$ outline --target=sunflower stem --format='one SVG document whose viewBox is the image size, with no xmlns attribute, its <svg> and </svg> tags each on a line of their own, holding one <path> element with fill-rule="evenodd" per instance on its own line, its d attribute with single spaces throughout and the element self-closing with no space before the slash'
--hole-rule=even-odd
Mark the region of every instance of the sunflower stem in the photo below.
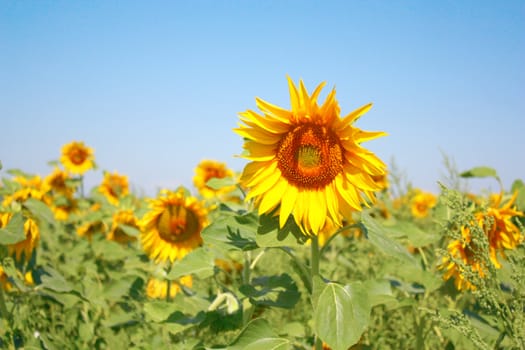
<svg viewBox="0 0 525 350">
<path fill-rule="evenodd" d="M 319 244 L 317 235 L 313 235 L 311 238 L 311 261 L 310 280 L 312 288 L 314 284 L 314 279 L 316 276 L 320 276 L 319 261 L 320 255 Z M 322 350 L 322 342 L 320 338 L 314 333 L 314 350 Z M 314 311 L 315 313 L 315 305 L 313 305 Z M 313 293 L 313 287 L 311 292 Z"/>
<path fill-rule="evenodd" d="M 6 318 L 7 320 L 8 315 L 8 311 L 6 306 L 3 289 L 0 285 L 0 318 Z"/>
</svg>

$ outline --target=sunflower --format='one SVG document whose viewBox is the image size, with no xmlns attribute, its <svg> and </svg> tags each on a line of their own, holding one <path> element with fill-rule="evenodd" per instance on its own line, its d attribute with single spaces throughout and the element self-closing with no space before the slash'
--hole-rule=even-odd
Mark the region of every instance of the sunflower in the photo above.
<svg viewBox="0 0 525 350">
<path fill-rule="evenodd" d="M 98 189 L 107 199 L 111 204 L 118 205 L 119 199 L 129 193 L 129 187 L 128 180 L 127 176 L 120 175 L 116 172 L 112 173 L 105 172 L 104 177 L 101 184 Z"/>
<path fill-rule="evenodd" d="M 53 171 L 49 175 L 45 177 L 44 181 L 45 187 L 48 191 L 51 191 L 56 194 L 61 194 L 69 196 L 73 195 L 75 191 L 75 187 L 67 183 L 71 178 L 70 174 L 63 170 L 57 167 L 55 167 Z"/>
<path fill-rule="evenodd" d="M 131 242 L 136 241 L 137 237 L 128 235 L 122 228 L 121 225 L 129 226 L 139 230 L 139 222 L 132 210 L 123 210 L 117 212 L 113 214 L 113 220 L 111 228 L 109 233 L 106 239 L 115 241 L 124 244 Z"/>
<path fill-rule="evenodd" d="M 431 193 L 418 191 L 412 199 L 411 202 L 411 211 L 413 216 L 417 218 L 424 218 L 428 216 L 429 212 L 437 203 L 437 199 L 435 195 Z"/>
<path fill-rule="evenodd" d="M 515 209 L 514 205 L 518 192 L 515 192 L 509 201 L 503 207 L 501 204 L 503 196 L 502 194 L 491 196 L 490 204 L 486 211 L 477 215 L 479 225 L 484 228 L 488 238 L 491 260 L 496 267 L 502 267 L 497 257 L 497 253 L 504 257 L 504 249 L 514 249 L 518 244 L 522 242 L 524 238 L 518 226 L 512 221 L 514 217 L 524 216 L 524 213 Z"/>
<path fill-rule="evenodd" d="M 146 290 L 146 294 L 149 298 L 154 299 L 166 299 L 168 287 L 168 282 L 165 280 L 161 280 L 154 278 L 150 278 L 147 284 Z M 181 277 L 178 281 L 173 281 L 170 286 L 170 298 L 174 298 L 181 290 L 181 286 L 192 288 L 193 280 L 191 275 Z"/>
<path fill-rule="evenodd" d="M 78 226 L 76 230 L 79 237 L 85 237 L 90 241 L 91 241 L 93 236 L 97 234 L 104 234 L 107 232 L 108 228 L 105 222 L 101 220 L 97 220 L 93 221 L 89 221 L 83 224 Z"/>
<path fill-rule="evenodd" d="M 31 257 L 32 253 L 36 247 L 40 239 L 40 232 L 38 227 L 35 221 L 28 217 L 23 226 L 25 235 L 26 238 L 22 241 L 11 245 L 7 245 L 9 255 L 14 255 L 16 261 L 20 261 L 24 259 L 28 262 Z M 0 213 L 0 228 L 6 227 L 13 215 L 12 213 Z"/>
<path fill-rule="evenodd" d="M 371 104 L 364 105 L 341 119 L 340 108 L 335 96 L 335 89 L 331 91 L 322 105 L 318 106 L 317 99 L 325 83 L 320 83 L 310 96 L 301 80 L 299 89 L 288 79 L 291 102 L 291 110 L 284 109 L 257 98 L 256 103 L 262 114 L 250 110 L 240 113 L 241 124 L 234 131 L 245 139 L 244 148 L 246 152 L 243 157 L 251 161 L 245 168 L 241 176 L 241 184 L 250 189 L 246 199 L 253 198 L 260 214 L 269 213 L 277 209 L 280 228 L 284 226 L 291 214 L 298 226 L 307 234 L 318 234 L 329 217 L 336 227 L 340 227 L 343 217 L 349 217 L 353 211 L 360 211 L 363 204 L 368 205 L 367 200 L 374 201 L 374 192 L 382 188 L 373 178 L 385 174 L 386 166 L 375 154 L 361 147 L 361 143 L 385 135 L 385 132 L 365 132 L 352 125 L 353 123 L 371 108 Z"/>
<path fill-rule="evenodd" d="M 5 272 L 2 266 L 0 266 L 0 288 L 8 292 L 12 290 L 13 287 L 11 282 L 10 282 L 9 278 Z"/>
<path fill-rule="evenodd" d="M 232 192 L 235 188 L 235 186 L 228 186 L 218 189 L 214 189 L 208 186 L 207 183 L 210 179 L 216 178 L 221 179 L 230 177 L 234 177 L 234 172 L 223 163 L 211 160 L 204 160 L 199 163 L 195 169 L 195 175 L 193 178 L 193 182 L 195 187 L 204 198 L 211 198 L 220 196 Z"/>
<path fill-rule="evenodd" d="M 60 158 L 61 162 L 67 170 L 74 174 L 82 175 L 87 171 L 95 167 L 94 160 L 94 153 L 92 148 L 85 146 L 83 142 L 74 141 L 68 144 L 67 144 L 62 147 L 62 154 Z"/>
<path fill-rule="evenodd" d="M 473 273 L 477 273 L 480 278 L 485 278 L 487 267 L 483 261 L 478 256 L 480 249 L 471 238 L 470 229 L 467 227 L 462 227 L 461 232 L 462 238 L 451 241 L 447 247 L 448 255 L 443 257 L 438 269 L 444 269 L 446 270 L 443 276 L 443 280 L 449 280 L 450 278 L 454 278 L 454 284 L 458 290 L 476 290 L 476 286 L 467 278 L 465 271 L 465 266 L 470 266 Z"/>
<path fill-rule="evenodd" d="M 6 195 L 3 200 L 2 205 L 7 207 L 14 202 L 23 202 L 29 198 L 35 198 L 33 199 L 43 200 L 47 189 L 45 182 L 43 182 L 40 176 L 36 175 L 31 177 L 17 176 L 11 180 L 19 186 L 17 190 L 10 195 Z"/>
<path fill-rule="evenodd" d="M 207 225 L 207 211 L 203 206 L 195 197 L 187 196 L 183 190 L 179 190 L 175 192 L 167 190 L 163 190 L 157 198 L 150 201 L 150 210 L 143 218 L 140 223 L 141 229 L 141 241 L 143 248 L 150 258 L 158 262 L 174 261 L 183 257 L 189 252 L 198 246 L 202 243 L 201 232 L 203 228 Z"/>
</svg>

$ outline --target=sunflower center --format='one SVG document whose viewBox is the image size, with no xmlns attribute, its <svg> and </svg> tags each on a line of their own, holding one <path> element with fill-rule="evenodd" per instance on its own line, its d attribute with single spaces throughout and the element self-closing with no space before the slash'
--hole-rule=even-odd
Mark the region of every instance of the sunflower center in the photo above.
<svg viewBox="0 0 525 350">
<path fill-rule="evenodd" d="M 169 205 L 158 218 L 157 226 L 160 237 L 164 240 L 173 243 L 187 240 L 190 237 L 198 233 L 199 227 L 199 222 L 197 217 L 194 212 L 178 205 Z"/>
<path fill-rule="evenodd" d="M 325 127 L 313 124 L 306 124 L 298 126 L 284 136 L 284 138 L 279 142 L 277 153 L 278 167 L 286 179 L 297 187 L 311 189 L 321 188 L 326 186 L 343 170 L 343 161 L 342 148 L 340 144 L 339 139 L 335 133 Z"/>
<path fill-rule="evenodd" d="M 87 153 L 82 150 L 78 148 L 76 148 L 72 150 L 70 154 L 70 158 L 71 162 L 75 164 L 75 165 L 79 165 L 83 163 L 86 159 L 87 157 Z"/>
</svg>

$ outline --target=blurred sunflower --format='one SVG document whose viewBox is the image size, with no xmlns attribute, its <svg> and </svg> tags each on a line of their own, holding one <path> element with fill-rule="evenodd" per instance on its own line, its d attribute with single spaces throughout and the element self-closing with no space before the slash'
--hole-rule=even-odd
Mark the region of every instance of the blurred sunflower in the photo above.
<svg viewBox="0 0 525 350">
<path fill-rule="evenodd" d="M 65 171 L 57 167 L 44 179 L 45 188 L 48 192 L 44 200 L 50 207 L 54 214 L 56 220 L 65 221 L 71 213 L 78 211 L 77 201 L 74 197 L 74 193 L 76 189 L 72 181 L 71 175 Z"/>
<path fill-rule="evenodd" d="M 249 189 L 247 199 L 253 198 L 260 214 L 269 213 L 278 207 L 279 225 L 283 227 L 289 216 L 293 215 L 294 220 L 304 233 L 317 235 L 324 226 L 328 217 L 339 228 L 343 217 L 349 217 L 353 211 L 360 211 L 362 205 L 375 199 L 374 192 L 383 188 L 372 178 L 386 174 L 386 166 L 375 154 L 361 147 L 361 143 L 385 135 L 385 132 L 367 132 L 353 126 L 354 122 L 371 108 L 371 104 L 364 105 L 341 119 L 340 108 L 335 96 L 335 89 L 331 91 L 322 105 L 318 106 L 317 99 L 325 83 L 320 83 L 310 96 L 301 80 L 298 89 L 289 77 L 288 82 L 291 100 L 291 110 L 284 109 L 257 98 L 256 103 L 262 114 L 249 110 L 240 114 L 242 123 L 234 131 L 245 139 L 244 148 L 247 153 L 243 157 L 251 161 L 244 169 L 240 182 Z"/>
<path fill-rule="evenodd" d="M 101 220 L 97 220 L 93 221 L 89 221 L 82 224 L 78 226 L 76 230 L 79 237 L 85 237 L 90 241 L 91 241 L 93 236 L 97 234 L 104 234 L 107 232 L 108 228 L 106 224 Z"/>
<path fill-rule="evenodd" d="M 161 280 L 154 278 L 149 278 L 146 289 L 146 294 L 149 298 L 154 299 L 166 299 L 167 295 L 168 286 L 168 282 L 165 280 Z M 179 281 L 173 281 L 170 286 L 170 298 L 174 298 L 181 290 L 181 285 L 187 287 L 191 288 L 193 283 L 192 275 L 180 277 Z"/>
<path fill-rule="evenodd" d="M 193 178 L 193 182 L 195 187 L 204 198 L 211 198 L 220 196 L 226 194 L 235 190 L 235 186 L 228 186 L 218 189 L 214 189 L 208 186 L 207 183 L 210 179 L 216 178 L 221 179 L 235 176 L 234 172 L 223 163 L 211 160 L 204 160 L 199 163 L 195 169 L 195 175 Z"/>
<path fill-rule="evenodd" d="M 12 284 L 9 280 L 9 279 L 2 266 L 0 266 L 0 288 L 8 292 L 12 290 Z"/>
<path fill-rule="evenodd" d="M 51 191 L 55 194 L 61 194 L 69 196 L 73 195 L 75 191 L 75 186 L 68 184 L 68 181 L 72 180 L 70 174 L 63 170 L 57 167 L 55 167 L 53 171 L 47 176 L 44 179 L 45 188 L 49 191 Z"/>
<path fill-rule="evenodd" d="M 29 261 L 32 255 L 32 253 L 36 247 L 40 239 L 40 232 L 38 227 L 35 221 L 30 218 L 27 218 L 23 226 L 26 239 L 20 242 L 13 244 L 7 246 L 9 255 L 14 255 L 16 261 L 23 261 L 21 260 Z M 6 227 L 13 215 L 12 213 L 0 213 L 0 228 Z"/>
<path fill-rule="evenodd" d="M 413 216 L 417 218 L 423 218 L 428 216 L 429 212 L 437 203 L 437 199 L 435 195 L 427 192 L 417 191 L 414 196 L 411 200 L 411 211 Z"/>
<path fill-rule="evenodd" d="M 462 239 L 452 240 L 447 247 L 448 255 L 443 257 L 438 269 L 442 269 L 446 270 L 443 276 L 443 280 L 449 280 L 450 278 L 454 278 L 454 284 L 458 290 L 476 290 L 476 286 L 466 277 L 465 270 L 465 266 L 470 266 L 473 272 L 478 274 L 480 278 L 484 278 L 487 267 L 481 259 L 477 255 L 480 249 L 471 238 L 470 230 L 466 227 L 462 227 L 461 230 Z"/>
<path fill-rule="evenodd" d="M 2 205 L 7 206 L 14 202 L 18 202 L 20 203 L 30 198 L 41 200 L 43 199 L 47 190 L 46 184 L 42 180 L 40 176 L 36 175 L 36 176 L 27 177 L 23 176 L 16 176 L 11 180 L 18 185 L 18 189 L 11 194 L 5 196 Z"/>
<path fill-rule="evenodd" d="M 85 146 L 83 142 L 74 141 L 68 144 L 67 144 L 62 147 L 62 154 L 60 158 L 60 161 L 67 170 L 74 174 L 82 175 L 87 171 L 95 167 L 94 158 L 94 153 L 92 148 Z"/>
<path fill-rule="evenodd" d="M 104 177 L 101 184 L 97 190 L 104 195 L 111 204 L 118 205 L 119 199 L 129 193 L 129 187 L 128 180 L 127 176 L 121 175 L 116 172 L 112 173 L 104 172 Z"/>
<path fill-rule="evenodd" d="M 512 221 L 514 217 L 524 216 L 524 213 L 515 209 L 514 203 L 519 192 L 516 192 L 506 204 L 501 205 L 503 194 L 493 195 L 490 199 L 490 204 L 486 212 L 479 213 L 477 216 L 480 226 L 484 228 L 488 238 L 490 249 L 490 255 L 492 263 L 498 268 L 502 266 L 497 257 L 498 253 L 504 258 L 504 249 L 513 249 L 523 241 L 524 237 L 516 224 Z"/>
<path fill-rule="evenodd" d="M 174 261 L 183 257 L 202 243 L 201 232 L 203 228 L 207 225 L 207 211 L 199 201 L 195 197 L 187 196 L 183 190 L 174 191 L 163 190 L 160 195 L 156 199 L 150 200 L 150 211 L 144 215 L 140 223 L 141 229 L 141 241 L 143 248 L 150 258 L 158 262 Z"/>
<path fill-rule="evenodd" d="M 115 241 L 124 244 L 138 240 L 137 237 L 129 235 L 122 229 L 122 225 L 126 225 L 139 230 L 139 221 L 134 214 L 132 210 L 122 210 L 113 214 L 113 220 L 111 228 L 109 233 L 106 239 Z"/>
</svg>

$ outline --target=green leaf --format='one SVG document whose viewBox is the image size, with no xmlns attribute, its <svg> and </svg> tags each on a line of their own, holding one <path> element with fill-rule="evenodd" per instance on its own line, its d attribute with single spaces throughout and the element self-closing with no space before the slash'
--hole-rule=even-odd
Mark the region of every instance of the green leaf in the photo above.
<svg viewBox="0 0 525 350">
<path fill-rule="evenodd" d="M 71 286 L 59 272 L 50 267 L 45 267 L 43 270 L 44 273 L 40 277 L 42 282 L 41 286 L 44 288 L 50 289 L 57 292 L 68 292 L 72 290 Z"/>
<path fill-rule="evenodd" d="M 335 283 L 328 283 L 319 296 L 317 304 L 314 311 L 314 327 L 317 335 L 334 350 L 346 350 L 351 346 L 357 343 L 367 326 L 369 321 L 370 307 L 366 291 L 361 284 L 354 284 L 344 287 Z"/>
<path fill-rule="evenodd" d="M 162 322 L 167 320 L 170 316 L 172 314 L 177 311 L 178 307 L 177 304 L 169 302 L 163 301 L 152 301 L 144 303 L 144 310 L 145 314 L 148 318 L 154 322 Z"/>
<path fill-rule="evenodd" d="M 520 179 L 514 181 L 511 187 L 511 193 L 513 194 L 518 191 L 517 197 L 515 203 L 517 207 L 520 211 L 525 211 L 525 186 L 524 182 Z"/>
<path fill-rule="evenodd" d="M 166 278 L 170 280 L 174 280 L 187 275 L 195 275 L 200 278 L 204 279 L 213 275 L 215 266 L 215 257 L 211 251 L 203 246 L 192 251 L 179 261 L 173 263 L 172 267 Z"/>
<path fill-rule="evenodd" d="M 387 230 L 393 232 L 397 236 L 406 238 L 411 245 L 415 247 L 424 247 L 436 242 L 441 238 L 435 234 L 430 234 L 420 229 L 419 227 L 412 223 L 407 221 L 398 221 L 395 225 L 387 227 Z"/>
<path fill-rule="evenodd" d="M 499 178 L 495 169 L 489 167 L 481 166 L 479 167 L 475 167 L 460 174 L 461 177 L 468 178 L 483 178 L 488 177 Z"/>
<path fill-rule="evenodd" d="M 232 186 L 236 185 L 237 183 L 235 179 L 231 177 L 218 178 L 214 177 L 215 178 L 212 178 L 206 182 L 206 186 L 214 190 L 218 190 L 225 187 Z"/>
<path fill-rule="evenodd" d="M 407 250 L 405 247 L 396 241 L 390 238 L 386 228 L 368 214 L 363 212 L 361 218 L 367 239 L 375 246 L 387 254 L 412 265 L 416 265 L 417 261 Z"/>
<path fill-rule="evenodd" d="M 258 222 L 258 216 L 254 213 L 249 213 L 240 215 L 232 211 L 225 210 L 221 210 L 218 217 L 214 219 L 212 223 L 203 230 L 201 235 L 205 245 L 209 245 L 215 248 L 222 249 L 226 251 L 236 248 L 243 250 L 252 250 L 258 248 L 255 241 L 256 229 Z"/>
<path fill-rule="evenodd" d="M 259 318 L 251 321 L 247 325 L 241 332 L 239 336 L 226 348 L 230 350 L 282 350 L 291 348 L 291 342 L 287 339 L 278 337 L 267 321 Z"/>
<path fill-rule="evenodd" d="M 50 208 L 43 202 L 39 200 L 33 198 L 29 198 L 23 203 L 23 207 L 29 210 L 37 220 L 53 225 L 55 225 L 55 220 L 54 215 Z"/>
<path fill-rule="evenodd" d="M 26 236 L 24 230 L 24 218 L 20 212 L 13 214 L 10 220 L 4 228 L 0 228 L 0 244 L 7 245 L 15 244 L 22 241 L 26 239 Z"/>
<path fill-rule="evenodd" d="M 109 300 L 113 301 L 117 301 L 125 295 L 128 295 L 133 283 L 135 282 L 138 277 L 136 276 L 131 276 L 129 275 L 112 281 L 108 284 L 105 285 L 104 292 L 104 297 Z"/>
<path fill-rule="evenodd" d="M 279 218 L 270 214 L 268 215 L 262 215 L 259 222 L 260 226 L 258 228 L 256 238 L 256 242 L 259 247 L 284 247 L 282 246 L 291 247 L 296 246 L 296 247 L 304 245 L 305 238 L 300 229 L 295 223 L 292 217 L 289 217 L 283 228 L 279 228 Z"/>
<path fill-rule="evenodd" d="M 255 305 L 259 305 L 286 308 L 293 308 L 300 298 L 300 294 L 294 281 L 287 273 L 276 276 L 266 276 L 254 278 L 250 285 L 243 285 L 238 289 L 241 293 L 250 298 L 250 302 Z"/>
<path fill-rule="evenodd" d="M 138 237 L 140 234 L 141 233 L 139 229 L 133 226 L 123 224 L 119 224 L 118 227 L 127 235 L 133 237 Z"/>
</svg>

